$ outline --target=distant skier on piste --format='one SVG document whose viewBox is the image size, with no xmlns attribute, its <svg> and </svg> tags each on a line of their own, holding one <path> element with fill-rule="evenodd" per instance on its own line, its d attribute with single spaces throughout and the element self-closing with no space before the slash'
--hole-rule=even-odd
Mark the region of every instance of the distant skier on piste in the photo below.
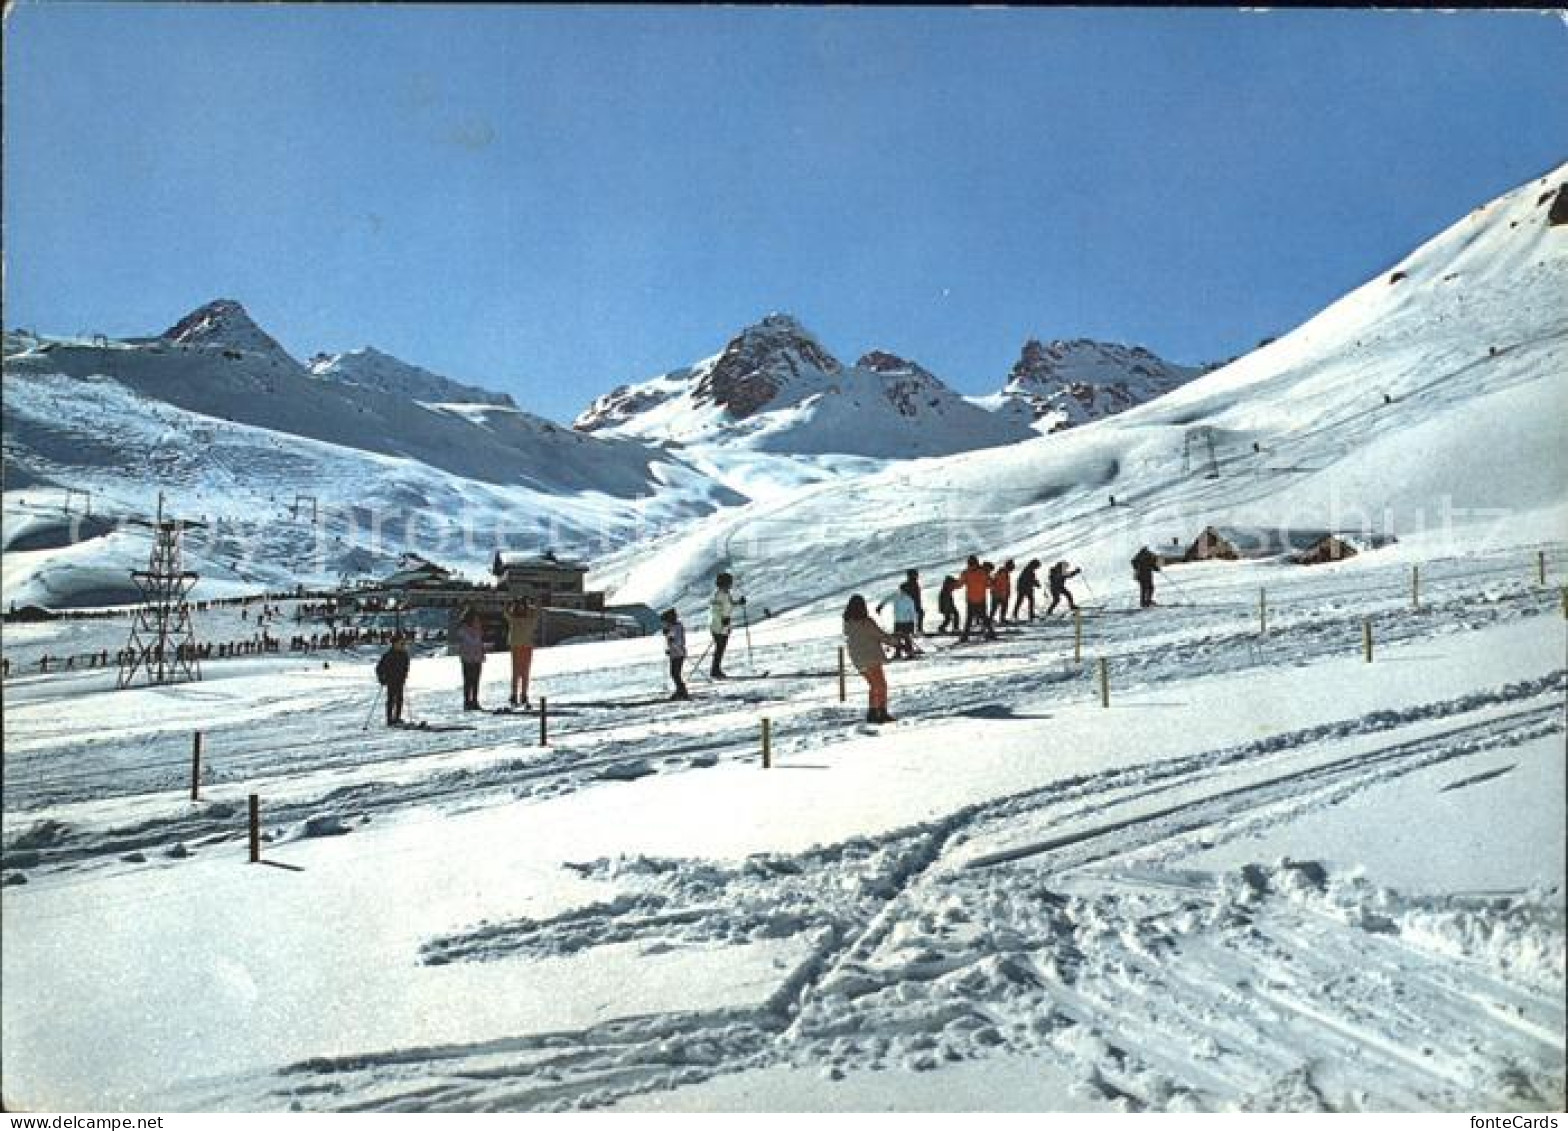
<svg viewBox="0 0 1568 1131">
<path fill-rule="evenodd" d="M 685 627 L 680 623 L 677 610 L 670 608 L 661 613 L 661 629 L 666 642 L 666 654 L 669 666 L 669 670 L 675 689 L 672 700 L 687 700 L 691 698 L 683 679 L 682 670 L 687 654 Z"/>
<path fill-rule="evenodd" d="M 399 725 L 402 721 L 405 687 L 410 668 L 410 657 L 407 651 L 404 637 L 400 632 L 393 636 L 390 647 L 380 658 L 375 669 L 378 681 L 385 689 L 386 724 L 390 727 Z"/>
<path fill-rule="evenodd" d="M 850 598 L 843 615 L 846 650 L 851 662 L 868 682 L 869 705 L 866 721 L 872 724 L 889 723 L 894 721 L 887 708 L 888 692 L 884 669 L 885 659 L 884 646 L 896 644 L 896 639 L 883 631 L 871 616 L 864 597 L 858 594 Z"/>
<path fill-rule="evenodd" d="M 1028 619 L 1032 621 L 1036 616 L 1036 602 L 1035 595 L 1041 587 L 1038 577 L 1038 571 L 1042 563 L 1037 559 L 1031 559 L 1020 573 L 1015 585 L 1016 594 L 1014 603 L 1013 620 L 1020 620 L 1023 607 L 1027 601 L 1029 612 Z"/>
<path fill-rule="evenodd" d="M 1069 570 L 1067 561 L 1058 561 L 1052 565 L 1048 575 L 1051 599 L 1046 615 L 1050 616 L 1056 609 L 1059 602 L 1065 600 L 1069 610 L 1076 610 L 1077 606 L 1073 597 L 1066 587 L 1067 580 L 1080 574 L 1081 570 L 1076 568 Z"/>
<path fill-rule="evenodd" d="M 715 591 L 710 603 L 710 628 L 713 644 L 713 655 L 709 675 L 715 680 L 728 678 L 722 669 L 722 662 L 731 631 L 733 608 L 745 605 L 745 597 L 736 598 L 730 594 L 735 580 L 729 572 L 720 572 L 715 579 Z"/>
<path fill-rule="evenodd" d="M 1153 573 L 1160 570 L 1159 557 L 1145 545 L 1131 560 L 1133 572 L 1139 586 L 1140 596 L 1140 607 L 1146 608 L 1155 606 Z"/>
<path fill-rule="evenodd" d="M 980 562 L 977 556 L 971 555 L 966 568 L 961 575 L 961 582 L 965 592 L 966 608 L 964 623 L 959 642 L 966 642 L 972 630 L 977 624 L 985 630 L 987 639 L 997 639 L 987 611 L 991 585 L 990 570 Z"/>
<path fill-rule="evenodd" d="M 955 591 L 962 587 L 959 578 L 948 576 L 943 579 L 939 593 L 939 610 L 943 618 L 937 630 L 939 634 L 958 633 L 960 625 L 959 614 L 954 596 Z"/>
</svg>

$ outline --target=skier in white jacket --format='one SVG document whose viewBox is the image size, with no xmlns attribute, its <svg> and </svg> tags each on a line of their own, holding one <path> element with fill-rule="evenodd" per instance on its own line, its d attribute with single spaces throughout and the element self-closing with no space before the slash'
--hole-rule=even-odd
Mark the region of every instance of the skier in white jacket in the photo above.
<svg viewBox="0 0 1568 1131">
<path fill-rule="evenodd" d="M 734 580 L 729 572 L 722 572 L 717 575 L 715 582 L 716 587 L 710 605 L 710 628 L 713 644 L 713 656 L 709 675 L 715 680 L 728 678 L 722 669 L 722 663 L 731 630 L 733 608 L 745 605 L 745 598 L 731 596 Z"/>
</svg>

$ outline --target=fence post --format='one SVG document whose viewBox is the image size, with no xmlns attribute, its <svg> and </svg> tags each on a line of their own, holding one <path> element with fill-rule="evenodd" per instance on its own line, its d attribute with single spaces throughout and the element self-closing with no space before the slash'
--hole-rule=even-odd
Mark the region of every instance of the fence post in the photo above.
<svg viewBox="0 0 1568 1131">
<path fill-rule="evenodd" d="M 546 697 L 541 696 L 540 703 L 540 715 L 539 719 L 540 727 L 540 732 L 539 743 L 541 747 L 548 745 L 548 706 Z"/>
<path fill-rule="evenodd" d="M 846 657 L 845 646 L 838 646 L 838 694 L 840 703 L 847 703 Z"/>
<path fill-rule="evenodd" d="M 1266 636 L 1268 629 L 1267 618 L 1266 589 L 1260 587 L 1259 607 L 1260 635 Z"/>
<path fill-rule="evenodd" d="M 765 717 L 761 721 L 761 741 L 762 767 L 766 769 L 771 768 L 771 720 Z"/>
<path fill-rule="evenodd" d="M 1412 609 L 1419 611 L 1420 607 L 1420 578 L 1419 565 L 1412 565 Z"/>
<path fill-rule="evenodd" d="M 1074 620 L 1074 661 L 1076 665 L 1082 663 L 1081 649 L 1082 641 L 1082 615 L 1080 609 L 1074 608 L 1073 612 Z"/>
<path fill-rule="evenodd" d="M 259 796 L 252 793 L 249 797 L 249 860 L 253 863 L 260 862 L 260 819 Z"/>
<path fill-rule="evenodd" d="M 1365 619 L 1363 625 L 1363 642 L 1365 661 L 1369 663 L 1373 662 L 1373 643 L 1372 624 L 1370 619 Z"/>
<path fill-rule="evenodd" d="M 1546 554 L 1545 550 L 1538 550 L 1537 559 L 1539 584 L 1543 586 L 1546 584 Z"/>
<path fill-rule="evenodd" d="M 1102 708 L 1109 708 L 1108 662 L 1102 656 L 1098 661 L 1099 678 L 1102 704 Z"/>
<path fill-rule="evenodd" d="M 193 802 L 199 800 L 199 788 L 203 740 L 202 731 L 194 731 L 193 741 L 190 798 Z"/>
</svg>

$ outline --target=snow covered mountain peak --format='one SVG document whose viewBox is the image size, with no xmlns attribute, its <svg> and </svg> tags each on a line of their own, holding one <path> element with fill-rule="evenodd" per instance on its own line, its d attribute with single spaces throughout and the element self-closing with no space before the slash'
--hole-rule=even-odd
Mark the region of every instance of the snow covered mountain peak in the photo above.
<svg viewBox="0 0 1568 1131">
<path fill-rule="evenodd" d="M 888 375 L 901 375 L 907 373 L 916 373 L 931 377 L 929 372 L 914 362 L 887 351 L 876 349 L 863 354 L 855 364 L 859 368 Z"/>
<path fill-rule="evenodd" d="M 1081 339 L 1042 341 L 1030 338 L 1011 370 L 996 407 L 1019 413 L 1026 408 L 1039 431 L 1056 431 L 1120 412 L 1168 392 L 1205 372 L 1205 368 L 1178 365 L 1165 361 L 1143 347 Z"/>
<path fill-rule="evenodd" d="M 311 358 L 308 369 L 314 376 L 427 402 L 484 404 L 515 408 L 515 403 L 509 395 L 461 383 L 366 345 L 361 349 L 335 354 L 320 353 Z"/>
<path fill-rule="evenodd" d="M 1054 340 L 1047 344 L 1032 338 L 1025 344 L 1017 361 L 1010 372 L 1005 392 L 1048 394 L 1078 382 L 1120 379 L 1129 376 L 1160 379 L 1174 371 L 1189 375 L 1196 370 L 1169 364 L 1143 347 L 1101 342 L 1086 339 Z"/>
<path fill-rule="evenodd" d="M 863 355 L 856 363 L 856 368 L 881 377 L 883 394 L 900 414 L 907 417 L 919 417 L 923 407 L 934 408 L 942 401 L 956 396 L 939 378 L 917 363 L 883 350 L 873 350 Z"/>
<path fill-rule="evenodd" d="M 221 298 L 207 303 L 188 314 L 159 336 L 165 340 L 191 346 L 227 348 L 252 353 L 278 356 L 298 365 L 282 346 L 254 321 L 241 303 L 233 299 Z"/>
<path fill-rule="evenodd" d="M 738 333 L 715 357 L 636 385 L 622 386 L 595 401 L 574 423 L 580 431 L 611 433 L 645 441 L 794 456 L 848 456 L 883 459 L 944 454 L 1015 442 L 1030 435 L 1028 423 L 994 415 L 960 397 L 923 368 L 885 351 L 868 352 L 856 366 L 845 366 L 791 315 L 774 313 Z"/>
<path fill-rule="evenodd" d="M 836 377 L 844 368 L 797 320 L 787 314 L 773 312 L 732 339 L 718 357 L 698 368 L 692 398 L 698 405 L 711 404 L 725 410 L 734 419 L 745 419 L 772 403 L 791 385 L 819 383 L 822 377 Z"/>
</svg>

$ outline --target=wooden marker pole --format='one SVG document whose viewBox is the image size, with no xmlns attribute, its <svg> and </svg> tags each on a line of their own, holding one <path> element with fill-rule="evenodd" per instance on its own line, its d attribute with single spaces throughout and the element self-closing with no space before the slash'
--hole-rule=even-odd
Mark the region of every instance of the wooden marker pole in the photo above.
<svg viewBox="0 0 1568 1131">
<path fill-rule="evenodd" d="M 1546 585 L 1546 551 L 1540 550 L 1537 555 L 1538 575 L 1539 584 Z"/>
<path fill-rule="evenodd" d="M 1073 612 L 1074 618 L 1074 661 L 1076 665 L 1082 663 L 1081 649 L 1082 641 L 1082 616 L 1081 611 L 1075 608 Z"/>
<path fill-rule="evenodd" d="M 249 797 L 249 860 L 253 863 L 260 862 L 260 819 L 259 796 L 252 793 Z"/>
<path fill-rule="evenodd" d="M 762 765 L 764 769 L 771 768 L 771 720 L 764 717 L 761 721 L 761 743 Z"/>
<path fill-rule="evenodd" d="M 1102 704 L 1102 708 L 1109 708 L 1108 661 L 1102 657 L 1098 661 L 1099 678 Z"/>
<path fill-rule="evenodd" d="M 845 647 L 841 646 L 838 649 L 838 696 L 841 703 L 847 702 L 846 652 Z"/>
<path fill-rule="evenodd" d="M 1363 642 L 1365 661 L 1369 663 L 1373 662 L 1373 644 L 1372 625 L 1370 619 L 1364 621 L 1363 626 Z"/>
<path fill-rule="evenodd" d="M 1259 605 L 1259 613 L 1260 635 L 1266 636 L 1268 631 L 1266 593 L 1266 589 L 1260 588 Z"/>
<path fill-rule="evenodd" d="M 203 740 L 202 732 L 196 731 L 193 736 L 193 743 L 190 796 L 192 802 L 199 800 L 199 789 Z"/>
<path fill-rule="evenodd" d="M 1412 565 L 1412 608 L 1416 610 L 1420 610 L 1420 578 L 1419 565 Z"/>
<path fill-rule="evenodd" d="M 540 733 L 539 742 L 540 746 L 546 746 L 549 744 L 548 735 L 548 713 L 547 698 L 542 696 L 540 700 Z"/>
</svg>

